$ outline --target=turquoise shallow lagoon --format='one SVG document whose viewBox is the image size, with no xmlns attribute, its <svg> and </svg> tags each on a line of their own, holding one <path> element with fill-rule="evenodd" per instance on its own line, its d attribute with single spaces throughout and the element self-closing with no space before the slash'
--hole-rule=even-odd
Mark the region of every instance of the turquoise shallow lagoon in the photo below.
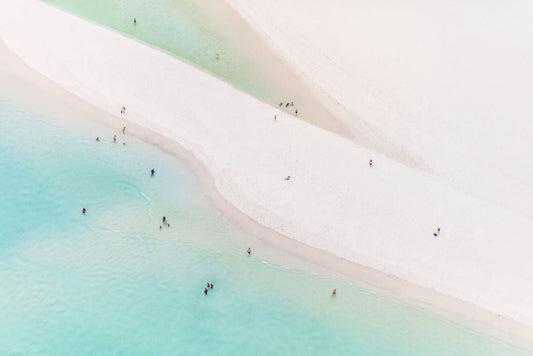
<svg viewBox="0 0 533 356">
<path fill-rule="evenodd" d="M 528 355 L 524 349 L 390 296 L 358 286 L 323 273 L 311 273 L 313 266 L 300 271 L 301 262 L 280 252 L 264 252 L 262 244 L 233 226 L 208 203 L 190 171 L 173 157 L 133 137 L 118 135 L 118 143 L 113 143 L 114 129 L 77 118 L 76 125 L 49 117 L 43 117 L 3 100 L 0 104 L 0 274 L 0 348 L 2 354 L 99 354 L 249 354 L 268 355 L 279 354 L 312 355 L 338 354 L 355 355 Z M 208 281 L 216 287 L 205 297 L 202 290 Z M 159 229 L 162 216 L 166 216 L 172 226 Z M 249 245 L 255 249 L 250 258 L 244 251 Z M 329 295 L 334 287 L 340 293 L 335 299 Z M 156 167 L 156 177 L 150 177 L 149 169 Z"/>
</svg>

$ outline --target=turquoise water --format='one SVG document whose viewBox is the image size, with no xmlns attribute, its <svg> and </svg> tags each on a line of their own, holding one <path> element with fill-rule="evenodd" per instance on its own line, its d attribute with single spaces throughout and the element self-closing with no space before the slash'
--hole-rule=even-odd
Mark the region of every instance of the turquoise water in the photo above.
<svg viewBox="0 0 533 356">
<path fill-rule="evenodd" d="M 131 136 L 87 119 L 87 106 L 65 100 L 46 88 L 36 89 L 0 72 L 0 233 L 0 354 L 37 355 L 178 354 L 341 355 L 532 355 L 521 347 L 392 296 L 352 284 L 266 245 L 233 226 L 210 205 L 190 171 L 172 156 Z M 86 3 L 87 7 L 126 3 L 100 0 Z M 206 282 L 213 282 L 216 286 L 206 297 L 202 293 Z M 178 2 L 152 1 L 153 7 L 174 6 Z M 167 217 L 172 227 L 160 229 L 162 215 Z M 254 254 L 249 258 L 244 252 L 251 245 Z M 16 95 L 27 95 L 30 99 L 13 100 Z M 329 296 L 334 287 L 339 292 L 336 298 Z M 150 168 L 156 168 L 156 177 L 150 177 Z M 53 115 L 58 109 L 62 114 L 60 118 Z M 111 140 L 117 133 L 118 143 Z"/>
<path fill-rule="evenodd" d="M 157 0 L 153 1 L 137 0 L 42 0 L 48 3 L 110 28 L 114 29 L 165 51 L 213 74 L 266 102 L 278 107 L 279 102 L 294 102 L 295 106 L 284 110 L 292 114 L 296 106 L 299 112 L 298 117 L 314 124 L 339 133 L 348 135 L 346 131 L 332 115 L 308 89 L 307 85 L 298 77 L 264 45 L 257 38 L 234 12 L 218 0 Z M 137 25 L 133 25 L 133 18 L 137 18 Z M 219 60 L 215 59 L 218 52 L 220 55 Z"/>
<path fill-rule="evenodd" d="M 0 100 L 0 290 L 0 349 L 2 354 L 124 354 L 250 354 L 267 355 L 284 354 L 307 355 L 527 355 L 526 350 L 390 296 L 363 288 L 324 274 L 316 274 L 292 268 L 301 262 L 280 253 L 275 258 L 264 252 L 260 242 L 238 230 L 209 205 L 188 169 L 171 156 L 133 137 L 118 135 L 118 143 L 113 143 L 114 129 L 77 118 L 76 125 L 30 112 L 4 100 Z M 206 297 L 202 293 L 206 282 L 213 282 L 215 287 Z M 167 217 L 172 227 L 159 229 L 162 215 Z M 249 245 L 255 250 L 250 258 L 244 252 Z M 338 297 L 331 298 L 330 291 L 338 289 Z M 149 170 L 156 167 L 156 177 L 150 177 Z"/>
</svg>

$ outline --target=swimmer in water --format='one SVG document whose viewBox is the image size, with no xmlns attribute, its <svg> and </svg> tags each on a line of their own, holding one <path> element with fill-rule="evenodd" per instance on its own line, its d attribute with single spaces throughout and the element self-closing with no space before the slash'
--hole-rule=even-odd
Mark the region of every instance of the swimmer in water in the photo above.
<svg viewBox="0 0 533 356">
<path fill-rule="evenodd" d="M 82 210 L 83 215 L 84 214 L 86 213 L 86 209 L 84 207 Z"/>
<path fill-rule="evenodd" d="M 151 176 L 154 176 L 155 172 L 155 169 L 152 169 L 151 172 Z"/>
<path fill-rule="evenodd" d="M 332 296 L 336 296 L 336 289 L 334 289 L 332 295 Z"/>
<path fill-rule="evenodd" d="M 248 248 L 247 252 L 249 256 L 250 254 L 251 256 L 251 248 Z"/>
</svg>

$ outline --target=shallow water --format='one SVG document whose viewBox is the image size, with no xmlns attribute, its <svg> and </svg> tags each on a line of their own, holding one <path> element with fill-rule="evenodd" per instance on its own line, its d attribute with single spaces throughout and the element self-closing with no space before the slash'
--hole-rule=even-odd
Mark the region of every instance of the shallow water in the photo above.
<svg viewBox="0 0 533 356">
<path fill-rule="evenodd" d="M 37 114 L 8 102 L 0 100 L 0 226 L 0 349 L 3 354 L 209 354 L 254 354 L 439 355 L 527 355 L 526 350 L 395 298 L 329 276 L 296 269 L 302 262 L 276 251 L 263 251 L 264 245 L 235 228 L 208 203 L 190 171 L 173 157 L 131 136 L 118 135 L 118 143 L 113 143 L 114 129 L 78 117 L 75 124 Z M 161 216 L 166 216 L 172 226 L 160 230 Z M 204 297 L 203 288 L 208 281 L 216 287 Z M 249 245 L 254 249 L 251 258 L 244 252 Z M 330 291 L 338 289 L 338 297 L 331 298 Z M 154 178 L 148 173 L 151 168 L 157 169 Z"/>
<path fill-rule="evenodd" d="M 0 354 L 195 354 L 271 354 L 422 355 L 527 355 L 531 353 L 513 344 L 394 297 L 338 279 L 319 268 L 277 251 L 233 226 L 208 203 L 191 172 L 172 156 L 129 135 L 124 136 L 112 128 L 87 120 L 86 107 L 71 104 L 43 89 L 33 89 L 0 71 L 0 223 Z M 216 286 L 206 297 L 202 293 L 206 282 L 213 282 Z M 161 216 L 166 216 L 172 225 L 160 230 Z M 251 245 L 254 254 L 249 258 L 244 252 Z M 336 298 L 329 296 L 334 287 L 339 292 Z M 156 168 L 156 177 L 150 177 L 150 168 Z M 119 136 L 116 144 L 112 139 L 114 134 Z M 80 213 L 85 206 L 87 215 Z"/>
<path fill-rule="evenodd" d="M 351 136 L 344 127 L 322 104 L 321 100 L 328 100 L 323 94 L 320 101 L 313 95 L 306 84 L 266 46 L 253 34 L 247 26 L 222 0 L 158 0 L 154 1 L 134 0 L 42 0 L 48 3 L 110 28 L 114 29 L 167 52 L 211 73 L 260 99 L 265 102 L 277 107 L 280 102 L 294 102 L 295 107 L 280 108 L 292 114 L 298 108 L 298 117 L 313 124 L 344 135 Z M 133 18 L 137 18 L 137 25 L 133 24 Z M 216 58 L 217 52 L 221 57 Z"/>
</svg>

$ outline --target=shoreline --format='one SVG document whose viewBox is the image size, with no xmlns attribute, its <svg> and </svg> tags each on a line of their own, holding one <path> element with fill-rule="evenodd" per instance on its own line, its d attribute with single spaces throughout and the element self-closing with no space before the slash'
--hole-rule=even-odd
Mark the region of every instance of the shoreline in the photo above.
<svg viewBox="0 0 533 356">
<path fill-rule="evenodd" d="M 314 266 L 326 269 L 336 277 L 385 293 L 390 293 L 408 303 L 416 305 L 455 321 L 511 342 L 526 343 L 525 347 L 533 347 L 533 328 L 456 298 L 439 293 L 432 289 L 414 284 L 383 272 L 335 256 L 323 250 L 317 249 L 280 234 L 250 218 L 225 199 L 216 188 L 214 180 L 207 168 L 188 151 L 172 140 L 152 131 L 151 129 L 127 122 L 127 134 L 142 140 L 177 158 L 190 169 L 210 203 L 232 223 L 256 239 L 292 255 Z M 86 116 L 99 123 L 120 130 L 123 122 L 105 120 L 110 114 L 77 97 L 26 66 L 12 52 L 8 50 L 0 39 L 0 53 L 10 56 L 9 63 L 15 72 L 11 74 L 39 87 L 39 91 L 46 90 L 52 93 L 51 95 L 65 99 L 71 108 L 82 104 Z M 23 101 L 22 105 L 42 105 Z M 47 116 L 57 114 L 56 112 L 48 112 Z M 61 118 L 60 121 L 68 121 L 68 118 Z M 30 110 L 41 110 L 35 107 Z"/>
<path fill-rule="evenodd" d="M 216 180 L 204 163 L 199 160 L 191 151 L 171 139 L 139 125 L 128 122 L 128 132 L 175 155 L 189 166 L 197 177 L 203 190 L 215 207 L 233 222 L 272 244 L 320 266 L 324 263 L 325 267 L 334 271 L 340 275 L 347 276 L 351 279 L 388 291 L 392 291 L 397 295 L 418 300 L 425 304 L 429 304 L 433 308 L 440 309 L 442 305 L 447 310 L 451 310 L 461 315 L 471 316 L 472 309 L 476 309 L 475 315 L 472 319 L 495 327 L 506 332 L 523 336 L 531 336 L 531 327 L 520 331 L 522 324 L 499 316 L 482 308 L 473 307 L 468 303 L 456 298 L 448 297 L 427 287 L 420 287 L 415 284 L 373 269 L 346 260 L 341 257 L 334 256 L 326 251 L 309 246 L 304 243 L 289 238 L 255 221 L 229 202 L 217 188 Z M 61 88 L 65 95 L 71 95 L 91 106 L 92 104 L 65 89 Z M 115 121 L 102 120 L 108 125 L 112 125 Z M 461 304 L 457 311 L 453 308 L 453 304 Z M 106 112 L 95 106 L 96 111 Z M 107 112 L 106 116 L 115 117 Z M 58 86 L 54 82 L 52 86 Z"/>
</svg>

